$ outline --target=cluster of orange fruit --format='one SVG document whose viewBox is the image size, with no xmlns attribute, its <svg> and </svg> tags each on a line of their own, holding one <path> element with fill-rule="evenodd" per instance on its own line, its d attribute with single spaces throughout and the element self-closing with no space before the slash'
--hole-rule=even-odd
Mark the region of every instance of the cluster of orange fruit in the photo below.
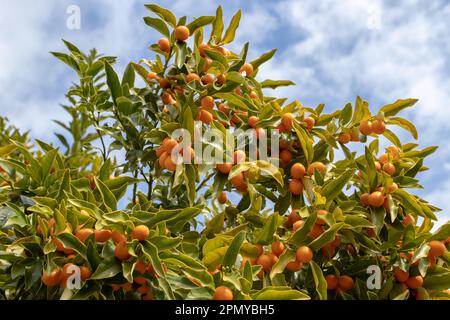
<svg viewBox="0 0 450 320">
<path fill-rule="evenodd" d="M 76 266 L 72 263 L 67 263 L 61 268 L 56 268 L 49 272 L 45 272 L 45 270 L 41 276 L 42 283 L 48 287 L 51 287 L 59 285 L 62 289 L 66 287 L 68 278 L 72 275 L 75 271 L 70 272 L 70 270 L 74 270 L 72 267 L 69 271 L 69 267 Z M 91 275 L 91 270 L 86 266 L 77 266 L 80 271 L 80 278 L 83 282 L 89 279 Z"/>
<path fill-rule="evenodd" d="M 236 150 L 233 155 L 233 162 L 229 163 L 216 164 L 216 170 L 224 174 L 228 175 L 231 171 L 234 165 L 241 163 L 246 161 L 246 155 L 244 151 L 240 150 Z M 240 172 L 232 177 L 230 180 L 231 184 L 240 192 L 248 192 L 248 186 L 246 182 L 246 178 L 248 174 L 248 170 L 244 172 Z"/>
<path fill-rule="evenodd" d="M 374 119 L 373 121 L 369 120 L 364 120 L 360 122 L 359 127 L 355 128 L 342 132 L 338 136 L 338 141 L 342 144 L 346 144 L 350 142 L 350 141 L 355 142 L 360 142 L 360 133 L 367 136 L 368 135 L 375 134 L 380 135 L 384 133 L 386 129 L 386 125 L 384 120 L 380 119 Z"/>
<path fill-rule="evenodd" d="M 177 165 L 172 158 L 172 152 L 174 148 L 178 146 L 179 142 L 174 139 L 170 138 L 165 138 L 160 146 L 156 150 L 156 155 L 158 158 L 160 168 L 166 169 L 170 171 L 176 171 Z M 180 149 L 179 156 L 183 158 L 188 161 L 193 161 L 195 157 L 195 152 L 193 148 L 189 146 L 189 155 L 184 157 L 184 153 L 182 148 Z"/>
<path fill-rule="evenodd" d="M 291 132 L 292 132 L 294 126 L 295 116 L 291 113 L 286 113 L 282 115 L 281 120 L 281 121 L 276 128 L 278 129 L 280 133 Z M 315 124 L 315 119 L 311 117 L 304 117 L 303 120 L 302 120 L 307 130 L 311 130 L 314 126 Z"/>
<path fill-rule="evenodd" d="M 234 296 L 232 290 L 225 286 L 220 286 L 215 289 L 215 291 L 213 297 L 214 300 L 233 300 Z"/>
<path fill-rule="evenodd" d="M 326 165 L 321 162 L 312 162 L 308 167 L 307 172 L 304 166 L 304 165 L 300 163 L 296 163 L 291 166 L 290 173 L 292 178 L 289 184 L 289 190 L 293 195 L 297 196 L 303 193 L 304 188 L 302 179 L 305 177 L 306 173 L 310 176 L 313 176 L 316 170 L 322 174 L 326 173 Z M 287 150 L 283 150 L 279 156 L 283 156 L 283 152 Z M 287 160 L 282 157 L 282 161 Z"/>
<path fill-rule="evenodd" d="M 337 276 L 332 274 L 328 274 L 330 275 L 326 275 L 325 279 L 327 284 L 327 290 L 335 290 L 336 294 L 341 294 L 353 289 L 354 285 L 354 281 L 353 280 L 350 276 L 346 275 Z"/>
<path fill-rule="evenodd" d="M 152 300 L 155 298 L 149 285 L 149 280 L 142 275 L 149 274 L 154 274 L 154 269 L 151 263 L 146 263 L 142 261 L 137 261 L 134 269 L 136 277 L 133 278 L 134 283 L 127 282 L 124 284 L 111 284 L 113 291 L 117 291 L 121 289 L 125 291 L 125 292 L 134 291 L 138 292 L 143 300 Z"/>
</svg>

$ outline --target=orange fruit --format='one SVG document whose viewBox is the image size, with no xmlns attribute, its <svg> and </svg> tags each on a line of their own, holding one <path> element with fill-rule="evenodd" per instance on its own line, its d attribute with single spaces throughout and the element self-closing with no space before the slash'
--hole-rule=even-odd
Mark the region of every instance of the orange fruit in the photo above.
<svg viewBox="0 0 450 320">
<path fill-rule="evenodd" d="M 243 173 L 241 172 L 231 178 L 230 181 L 233 186 L 237 187 L 241 186 L 245 184 L 244 177 Z"/>
<path fill-rule="evenodd" d="M 120 242 L 116 244 L 115 251 L 115 257 L 120 260 L 128 260 L 131 256 L 128 251 L 128 249 L 126 245 L 126 242 Z"/>
<path fill-rule="evenodd" d="M 164 152 L 166 152 L 166 151 L 162 145 L 161 145 L 155 150 L 156 154 L 156 155 L 158 158 L 161 157 Z"/>
<path fill-rule="evenodd" d="M 296 261 L 289 262 L 286 266 L 286 269 L 292 272 L 296 272 L 300 270 L 302 268 L 303 264 L 300 262 L 296 260 Z"/>
<path fill-rule="evenodd" d="M 370 194 L 368 193 L 364 193 L 360 196 L 360 200 L 361 202 L 364 206 L 368 206 L 369 204 L 369 198 Z"/>
<path fill-rule="evenodd" d="M 383 204 L 385 199 L 384 195 L 380 192 L 378 191 L 376 191 L 371 193 L 368 199 L 369 205 L 375 207 L 381 207 Z"/>
<path fill-rule="evenodd" d="M 166 38 L 162 38 L 158 40 L 158 45 L 161 51 L 166 53 L 170 52 L 171 48 L 170 41 Z"/>
<path fill-rule="evenodd" d="M 387 150 L 393 159 L 398 159 L 400 154 L 400 150 L 397 146 L 393 145 L 392 145 L 388 147 Z"/>
<path fill-rule="evenodd" d="M 296 179 L 292 179 L 289 184 L 289 191 L 294 195 L 298 195 L 302 194 L 303 190 L 303 185 L 301 180 Z"/>
<path fill-rule="evenodd" d="M 388 193 L 393 193 L 398 189 L 398 185 L 394 182 L 390 185 L 389 185 L 388 189 Z"/>
<path fill-rule="evenodd" d="M 272 252 L 274 254 L 277 256 L 279 256 L 284 252 L 285 248 L 284 244 L 280 241 L 278 240 L 274 242 L 273 242 L 271 246 Z"/>
<path fill-rule="evenodd" d="M 297 249 L 296 253 L 297 261 L 301 262 L 302 263 L 309 263 L 313 258 L 313 253 L 311 249 L 309 247 L 305 246 L 301 246 Z"/>
<path fill-rule="evenodd" d="M 406 285 L 411 289 L 416 289 L 422 286 L 423 284 L 423 280 L 422 276 L 412 276 L 414 277 L 409 277 L 406 281 Z"/>
<path fill-rule="evenodd" d="M 214 107 L 215 106 L 214 99 L 212 96 L 206 96 L 201 99 L 201 107 L 212 110 Z"/>
<path fill-rule="evenodd" d="M 219 203 L 223 204 L 227 202 L 228 198 L 226 192 L 221 192 L 218 197 L 218 199 Z"/>
<path fill-rule="evenodd" d="M 175 30 L 175 38 L 180 41 L 185 41 L 189 38 L 190 34 L 190 33 L 189 29 L 185 26 L 177 26 Z"/>
<path fill-rule="evenodd" d="M 126 237 L 121 233 L 115 230 L 113 230 L 111 234 L 111 237 L 115 243 L 124 242 L 126 241 Z"/>
<path fill-rule="evenodd" d="M 376 170 L 379 171 L 380 171 L 382 167 L 381 166 L 380 162 L 376 161 L 374 162 Z"/>
<path fill-rule="evenodd" d="M 178 145 L 178 143 L 175 139 L 169 138 L 164 139 L 164 140 L 162 145 L 165 151 L 169 153 Z"/>
<path fill-rule="evenodd" d="M 359 130 L 352 130 L 350 133 L 350 138 L 351 138 L 350 140 L 354 142 L 358 142 L 360 141 L 359 136 Z"/>
<path fill-rule="evenodd" d="M 220 103 L 218 106 L 218 110 L 225 114 L 226 115 L 230 114 L 229 113 L 229 109 L 227 105 L 223 103 Z"/>
<path fill-rule="evenodd" d="M 95 237 L 95 241 L 100 242 L 104 242 L 108 241 L 111 237 L 112 233 L 111 230 L 106 229 L 103 229 L 99 230 L 95 230 L 94 233 Z"/>
<path fill-rule="evenodd" d="M 141 274 L 147 273 L 146 272 L 148 267 L 145 263 L 141 261 L 137 261 L 137 264 L 136 262 L 134 270 Z"/>
<path fill-rule="evenodd" d="M 290 171 L 292 178 L 297 179 L 302 179 L 306 172 L 306 170 L 302 163 L 296 163 L 291 167 Z"/>
<path fill-rule="evenodd" d="M 321 162 L 312 162 L 308 167 L 308 174 L 312 176 L 313 175 L 315 170 L 319 171 L 322 174 L 324 174 L 326 170 L 326 166 Z"/>
<path fill-rule="evenodd" d="M 369 120 L 364 120 L 366 121 L 361 121 L 360 124 L 359 128 L 361 133 L 364 135 L 368 135 L 372 134 L 373 130 L 373 125 L 371 121 Z"/>
<path fill-rule="evenodd" d="M 158 75 L 154 72 L 149 72 L 147 75 L 147 79 L 151 80 L 156 79 L 158 79 Z"/>
<path fill-rule="evenodd" d="M 372 130 L 374 133 L 379 135 L 384 133 L 386 129 L 385 122 L 382 120 L 377 119 L 372 122 Z"/>
<path fill-rule="evenodd" d="M 176 163 L 173 161 L 171 156 L 170 155 L 166 157 L 164 161 L 164 168 L 165 168 L 170 171 L 175 171 L 177 167 Z"/>
<path fill-rule="evenodd" d="M 270 271 L 270 270 L 272 266 L 273 258 L 267 254 L 261 254 L 256 261 L 256 265 L 261 265 L 263 270 L 266 272 Z"/>
<path fill-rule="evenodd" d="M 389 162 L 389 155 L 386 153 L 385 153 L 381 155 L 379 159 L 379 162 L 383 165 Z"/>
<path fill-rule="evenodd" d="M 62 273 L 61 269 L 57 268 L 53 270 L 49 273 L 45 272 L 44 271 L 41 277 L 42 282 L 48 287 L 50 287 L 58 285 L 60 282 L 62 277 Z"/>
<path fill-rule="evenodd" d="M 198 74 L 194 73 L 190 73 L 186 75 L 186 83 L 189 83 L 193 81 L 199 81 L 200 83 L 200 76 L 199 78 Z"/>
<path fill-rule="evenodd" d="M 229 174 L 229 173 L 231 170 L 233 165 L 230 163 L 225 163 L 221 164 L 217 164 L 216 167 L 217 170 L 224 174 Z"/>
<path fill-rule="evenodd" d="M 259 117 L 255 116 L 250 116 L 248 119 L 248 125 L 253 128 L 257 127 L 256 126 L 256 123 L 260 121 Z"/>
<path fill-rule="evenodd" d="M 141 294 L 147 294 L 150 290 L 150 289 L 147 285 L 143 285 L 139 287 L 138 287 L 136 291 Z"/>
<path fill-rule="evenodd" d="M 311 130 L 314 126 L 315 125 L 315 121 L 314 118 L 310 117 L 306 117 L 305 116 L 304 121 L 306 125 L 306 129 L 308 130 Z"/>
<path fill-rule="evenodd" d="M 205 51 L 205 50 L 209 50 L 211 49 L 209 45 L 205 43 L 201 43 L 198 47 L 200 55 L 203 57 L 205 57 L 206 56 Z"/>
<path fill-rule="evenodd" d="M 283 113 L 281 120 L 281 124 L 284 126 L 285 130 L 290 131 L 293 129 L 293 125 L 295 117 L 294 116 L 292 113 L 285 113 L 284 115 Z"/>
<path fill-rule="evenodd" d="M 233 300 L 234 296 L 233 297 L 233 293 L 228 287 L 224 286 L 220 286 L 215 289 L 215 291 L 213 297 L 214 300 Z"/>
<path fill-rule="evenodd" d="M 341 144 L 345 144 L 349 143 L 351 139 L 351 135 L 348 133 L 341 133 L 338 138 L 338 140 Z"/>
<path fill-rule="evenodd" d="M 401 282 L 402 283 L 407 281 L 409 277 L 409 273 L 406 271 L 399 269 L 401 268 L 396 267 L 394 270 L 394 276 L 397 282 Z"/>
<path fill-rule="evenodd" d="M 430 255 L 435 257 L 439 257 L 443 255 L 446 249 L 445 245 L 442 242 L 435 240 L 428 242 L 428 246 L 430 247 L 429 254 Z"/>
<path fill-rule="evenodd" d="M 261 256 L 264 252 L 264 247 L 262 245 L 258 244 L 256 244 L 255 247 L 256 247 L 258 252 L 258 256 Z"/>
<path fill-rule="evenodd" d="M 338 281 L 339 285 L 339 287 L 345 291 L 351 290 L 353 288 L 354 284 L 353 279 L 350 277 L 346 275 L 342 276 L 340 276 Z"/>
<path fill-rule="evenodd" d="M 201 80 L 202 84 L 206 85 L 211 84 L 214 82 L 215 78 L 216 77 L 212 74 L 207 74 L 203 76 L 202 75 Z"/>
<path fill-rule="evenodd" d="M 324 233 L 324 230 L 322 226 L 318 224 L 315 224 L 312 229 L 308 235 L 312 238 L 314 239 L 318 237 Z"/>
<path fill-rule="evenodd" d="M 411 225 L 409 224 L 415 225 L 415 221 L 414 217 L 410 214 L 409 214 L 407 215 L 406 215 L 402 221 L 402 223 L 404 226 Z"/>
<path fill-rule="evenodd" d="M 396 170 L 395 166 L 391 163 L 388 162 L 383 165 L 383 171 L 384 171 L 388 174 L 392 176 L 393 175 L 395 174 Z"/>
<path fill-rule="evenodd" d="M 213 116 L 209 111 L 201 109 L 199 109 L 197 116 L 197 120 L 202 122 L 206 124 L 210 124 L 213 120 Z"/>
<path fill-rule="evenodd" d="M 166 79 L 160 78 L 159 80 L 159 84 L 161 88 L 166 89 L 170 88 L 171 86 L 170 82 Z"/>
<path fill-rule="evenodd" d="M 88 237 L 94 233 L 94 230 L 89 228 L 84 228 L 79 230 L 78 230 L 75 235 L 81 242 L 85 242 Z"/>
<path fill-rule="evenodd" d="M 221 73 L 217 75 L 217 82 L 219 85 L 223 85 L 225 84 L 227 79 L 226 80 L 226 75 L 222 73 Z"/>
<path fill-rule="evenodd" d="M 89 268 L 85 266 L 81 266 L 80 269 L 80 276 L 82 281 L 85 281 L 89 279 L 91 275 L 92 274 L 90 269 Z"/>
<path fill-rule="evenodd" d="M 283 163 L 287 164 L 288 163 L 292 160 L 293 156 L 291 152 L 288 150 L 282 150 L 280 154 L 280 158 L 283 162 Z"/>
<path fill-rule="evenodd" d="M 336 289 L 339 283 L 339 280 L 337 276 L 335 275 L 330 275 L 332 274 L 325 276 L 325 279 L 327 283 L 327 288 L 328 290 L 332 290 Z"/>
<path fill-rule="evenodd" d="M 252 74 L 254 70 L 253 71 L 253 66 L 249 63 L 245 63 L 240 69 L 240 73 L 245 72 L 246 76 L 248 76 Z"/>
<path fill-rule="evenodd" d="M 138 240 L 138 241 L 142 241 L 148 238 L 150 232 L 149 228 L 145 225 L 139 225 L 135 227 L 132 232 L 131 235 L 132 238 Z"/>
<path fill-rule="evenodd" d="M 318 210 L 317 215 L 317 219 L 315 223 L 321 225 L 327 224 L 325 223 L 327 222 L 318 216 L 326 216 L 328 213 L 328 211 L 324 210 Z"/>
<path fill-rule="evenodd" d="M 162 101 L 165 105 L 172 104 L 173 104 L 174 99 L 173 98 L 170 93 L 166 92 L 165 92 L 161 95 L 161 99 Z"/>
<path fill-rule="evenodd" d="M 148 282 L 147 278 L 143 277 L 135 277 L 134 280 L 135 283 L 142 285 L 146 285 Z"/>
<path fill-rule="evenodd" d="M 293 232 L 297 231 L 299 229 L 303 226 L 304 222 L 303 220 L 299 220 L 295 222 L 294 221 L 293 228 Z"/>
</svg>

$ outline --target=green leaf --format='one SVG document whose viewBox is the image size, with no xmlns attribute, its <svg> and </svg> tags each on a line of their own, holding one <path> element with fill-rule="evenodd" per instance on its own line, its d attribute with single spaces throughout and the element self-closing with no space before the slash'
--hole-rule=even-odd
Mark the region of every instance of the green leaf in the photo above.
<svg viewBox="0 0 450 320">
<path fill-rule="evenodd" d="M 77 62 L 74 58 L 69 55 L 63 53 L 55 52 L 50 52 L 51 54 L 78 72 L 80 71 L 80 68 Z"/>
<path fill-rule="evenodd" d="M 336 235 L 341 228 L 345 225 L 342 221 L 338 223 L 334 224 L 322 234 L 317 238 L 309 244 L 310 248 L 314 250 L 314 251 L 318 250 L 327 244 L 335 239 Z"/>
<path fill-rule="evenodd" d="M 245 231 L 241 231 L 235 236 L 228 249 L 224 257 L 222 265 L 225 267 L 230 267 L 234 266 L 238 254 L 241 246 L 245 238 Z"/>
<path fill-rule="evenodd" d="M 253 66 L 253 67 L 255 70 L 262 64 L 268 61 L 273 57 L 277 50 L 278 49 L 273 49 L 271 50 L 261 55 L 261 56 L 254 60 L 249 63 Z"/>
<path fill-rule="evenodd" d="M 320 267 L 313 261 L 311 261 L 310 264 L 311 270 L 316 288 L 316 291 L 320 300 L 327 300 L 327 283 Z"/>
<path fill-rule="evenodd" d="M 151 262 L 152 265 L 155 271 L 160 277 L 164 277 L 165 273 L 158 255 L 158 249 L 155 245 L 148 241 L 144 241 L 141 245 L 142 245 L 142 250 L 143 252 Z"/>
<path fill-rule="evenodd" d="M 183 66 L 186 60 L 187 49 L 187 45 L 186 42 L 176 42 L 175 46 L 176 48 L 176 55 L 175 62 L 177 67 L 181 69 Z"/>
<path fill-rule="evenodd" d="M 56 236 L 63 244 L 65 248 L 69 248 L 74 250 L 86 259 L 86 252 L 87 248 L 86 247 L 78 238 L 73 235 L 69 233 L 62 233 Z"/>
<path fill-rule="evenodd" d="M 16 146 L 14 144 L 10 144 L 8 145 L 7 145 L 0 147 L 0 157 L 3 157 L 7 155 L 16 149 Z"/>
<path fill-rule="evenodd" d="M 203 16 L 194 20 L 186 26 L 189 30 L 191 35 L 198 29 L 204 26 L 211 24 L 215 19 L 215 17 L 213 16 Z"/>
<path fill-rule="evenodd" d="M 252 295 L 252 299 L 257 300 L 308 300 L 311 298 L 304 293 L 297 290 L 292 289 L 289 287 L 280 287 L 268 286 Z"/>
<path fill-rule="evenodd" d="M 123 96 L 122 86 L 121 85 L 119 81 L 119 79 L 116 73 L 108 61 L 105 60 L 105 69 L 108 87 L 109 87 L 114 102 L 116 102 L 117 98 Z"/>
<path fill-rule="evenodd" d="M 383 106 L 380 110 L 380 112 L 383 112 L 386 117 L 390 117 L 395 115 L 402 110 L 409 107 L 413 106 L 418 100 L 416 99 L 403 99 L 405 100 L 400 99 L 395 102 L 394 103 Z"/>
<path fill-rule="evenodd" d="M 314 158 L 314 154 L 313 143 L 312 139 L 308 136 L 308 134 L 305 129 L 296 122 L 294 122 L 294 129 L 298 137 L 301 144 L 302 149 L 304 153 L 304 155 L 308 163 L 308 164 L 312 162 Z"/>
<path fill-rule="evenodd" d="M 403 118 L 397 117 L 393 118 L 390 118 L 387 123 L 389 125 L 396 125 L 404 129 L 409 132 L 410 132 L 414 139 L 418 139 L 418 133 L 416 128 L 414 124 L 407 120 Z"/>
<path fill-rule="evenodd" d="M 352 106 L 349 102 L 343 109 L 341 112 L 339 120 L 340 126 L 344 126 L 347 124 L 348 124 L 352 117 L 352 113 L 353 111 Z"/>
<path fill-rule="evenodd" d="M 123 97 L 118 97 L 116 101 L 117 107 L 120 113 L 127 116 L 133 113 L 133 106 L 132 102 L 129 98 L 122 96 Z"/>
<path fill-rule="evenodd" d="M 126 68 L 123 75 L 122 80 L 122 87 L 124 87 L 126 83 L 127 84 L 129 89 L 134 87 L 135 79 L 135 71 L 133 67 L 133 63 L 129 63 Z"/>
<path fill-rule="evenodd" d="M 288 86 L 295 85 L 295 83 L 289 80 L 273 80 L 267 79 L 260 83 L 262 88 L 266 88 L 275 89 L 279 87 L 283 87 Z"/>
<path fill-rule="evenodd" d="M 170 39 L 170 32 L 166 24 L 163 20 L 157 18 L 145 17 L 144 18 L 144 22 L 149 26 L 153 28 L 159 32 L 167 38 Z"/>
<path fill-rule="evenodd" d="M 117 210 L 117 200 L 114 195 L 111 191 L 105 184 L 104 182 L 94 177 L 96 185 L 102 197 L 103 201 L 107 207 L 111 209 L 113 211 Z"/>
<path fill-rule="evenodd" d="M 321 195 L 325 197 L 326 197 L 327 203 L 331 202 L 341 193 L 343 189 L 353 176 L 354 174 L 354 170 L 352 169 L 348 169 L 350 170 L 347 170 L 337 178 L 332 180 L 331 179 L 326 182 L 321 191 Z"/>
<path fill-rule="evenodd" d="M 431 275 L 427 275 L 424 279 L 423 287 L 429 290 L 445 290 L 449 288 L 450 288 L 450 272 L 445 272 Z"/>
<path fill-rule="evenodd" d="M 431 215 L 429 212 L 423 210 L 416 198 L 414 197 L 406 191 L 402 189 L 397 189 L 393 195 L 396 198 L 409 210 L 415 213 L 420 216 L 426 216 L 434 220 L 438 219 L 435 216 L 431 211 Z"/>
<path fill-rule="evenodd" d="M 291 237 L 289 241 L 289 243 L 290 243 L 297 247 L 303 244 L 305 244 L 309 233 L 310 233 L 315 224 L 317 217 L 317 212 L 313 210 L 313 213 L 307 218 L 305 222 Z"/>
<path fill-rule="evenodd" d="M 222 42 L 224 45 L 233 41 L 235 37 L 235 33 L 239 25 L 241 17 L 241 10 L 238 10 L 232 18 L 230 23 L 223 37 Z"/>
<path fill-rule="evenodd" d="M 171 26 L 175 28 L 177 21 L 176 23 L 176 18 L 174 14 L 168 10 L 159 6 L 155 4 L 148 4 L 150 5 L 145 5 L 145 7 L 156 14 L 169 24 Z"/>
<path fill-rule="evenodd" d="M 257 236 L 256 239 L 256 243 L 266 245 L 272 243 L 275 231 L 282 222 L 281 218 L 277 212 L 275 212 L 267 218 L 267 220 L 263 228 L 259 231 Z"/>
<path fill-rule="evenodd" d="M 112 260 L 108 261 L 102 261 L 97 268 L 90 278 L 92 280 L 98 280 L 110 278 L 114 277 L 116 275 L 121 272 L 121 265 L 115 260 Z"/>
<path fill-rule="evenodd" d="M 218 43 L 222 37 L 222 33 L 224 28 L 223 17 L 223 11 L 221 6 L 219 5 L 216 11 L 216 15 L 213 22 L 211 34 L 211 39 L 209 40 L 213 40 L 215 37 L 215 43 Z"/>
</svg>

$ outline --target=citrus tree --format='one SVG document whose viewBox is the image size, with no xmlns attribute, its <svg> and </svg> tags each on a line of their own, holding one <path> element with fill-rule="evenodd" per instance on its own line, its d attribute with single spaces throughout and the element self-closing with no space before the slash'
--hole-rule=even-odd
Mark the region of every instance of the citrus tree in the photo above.
<svg viewBox="0 0 450 320">
<path fill-rule="evenodd" d="M 409 190 L 422 188 L 416 175 L 425 170 L 424 159 L 435 151 L 436 147 L 420 149 L 416 143 L 402 143 L 391 129 L 396 126 L 409 132 L 414 139 L 419 138 L 415 126 L 397 113 L 416 104 L 416 99 L 397 100 L 372 113 L 367 102 L 360 98 L 328 114 L 323 103 L 314 108 L 268 94 L 269 90 L 294 84 L 289 80 L 257 79 L 258 69 L 276 53 L 272 50 L 251 61 L 247 59 L 249 44 L 245 44 L 239 54 L 226 48 L 234 39 L 242 15 L 239 10 L 225 26 L 220 6 L 214 16 L 203 16 L 192 20 L 177 17 L 167 9 L 152 4 L 145 7 L 153 14 L 143 21 L 163 35 L 149 47 L 155 59 L 129 63 L 121 77 L 113 69 L 115 57 L 99 56 L 94 49 L 86 54 L 65 40 L 68 52 L 52 54 L 75 71 L 80 81 L 68 90 L 65 108 L 72 119 L 67 123 L 57 122 L 65 132 L 56 134 L 60 147 L 38 140 L 32 142 L 4 119 L 0 118 L 0 297 L 7 299 L 395 299 L 448 299 L 450 283 L 450 223 L 446 222 L 435 232 L 431 231 L 439 209 Z M 240 130 L 253 133 L 239 149 L 230 154 L 227 147 L 238 145 L 237 138 L 220 142 L 208 140 L 207 134 L 233 132 Z M 251 143 L 268 139 L 272 143 L 266 159 L 252 160 L 249 147 Z M 199 145 L 217 155 L 228 155 L 219 163 L 207 162 Z M 190 140 L 172 135 L 179 129 L 201 137 Z M 393 144 L 384 150 L 380 145 L 382 139 Z"/>
</svg>

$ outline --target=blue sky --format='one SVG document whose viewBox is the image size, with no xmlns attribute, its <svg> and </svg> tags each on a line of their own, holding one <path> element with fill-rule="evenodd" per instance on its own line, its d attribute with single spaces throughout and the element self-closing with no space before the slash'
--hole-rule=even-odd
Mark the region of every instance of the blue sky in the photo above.
<svg viewBox="0 0 450 320">
<path fill-rule="evenodd" d="M 420 100 L 416 107 L 402 114 L 418 125 L 420 146 L 439 145 L 440 149 L 425 162 L 431 170 L 420 175 L 425 189 L 416 192 L 444 210 L 440 215 L 440 224 L 450 218 L 450 147 L 447 142 L 450 132 L 450 5 L 448 1 L 373 1 L 366 0 L 316 1 L 293 0 L 275 1 L 242 1 L 180 0 L 154 2 L 172 9 L 177 16 L 186 15 L 190 17 L 214 14 L 218 4 L 222 4 L 227 21 L 237 9 L 243 8 L 243 15 L 235 44 L 230 48 L 237 50 L 246 41 L 251 42 L 250 59 L 274 47 L 280 48 L 276 57 L 260 71 L 259 78 L 292 79 L 298 86 L 277 91 L 277 95 L 299 99 L 304 105 L 315 106 L 323 101 L 329 111 L 354 101 L 356 94 L 368 100 L 373 110 L 396 99 L 414 97 Z M 54 59 L 48 52 L 64 50 L 60 39 L 67 39 L 85 50 L 95 46 L 100 52 L 119 57 L 118 68 L 122 69 L 128 61 L 153 57 L 146 47 L 158 39 L 159 35 L 142 22 L 142 17 L 150 13 L 142 6 L 151 1 L 125 0 L 77 0 L 41 1 L 22 0 L 3 2 L 0 13 L 0 113 L 22 128 L 31 129 L 33 137 L 54 141 L 53 133 L 57 128 L 50 119 L 65 120 L 66 116 L 58 104 L 64 103 L 64 93 L 75 77 L 68 68 Z M 81 10 L 81 30 L 69 30 L 65 24 L 69 16 L 66 12 L 69 5 L 78 5 Z M 404 141 L 412 140 L 405 132 L 397 131 Z"/>
</svg>

